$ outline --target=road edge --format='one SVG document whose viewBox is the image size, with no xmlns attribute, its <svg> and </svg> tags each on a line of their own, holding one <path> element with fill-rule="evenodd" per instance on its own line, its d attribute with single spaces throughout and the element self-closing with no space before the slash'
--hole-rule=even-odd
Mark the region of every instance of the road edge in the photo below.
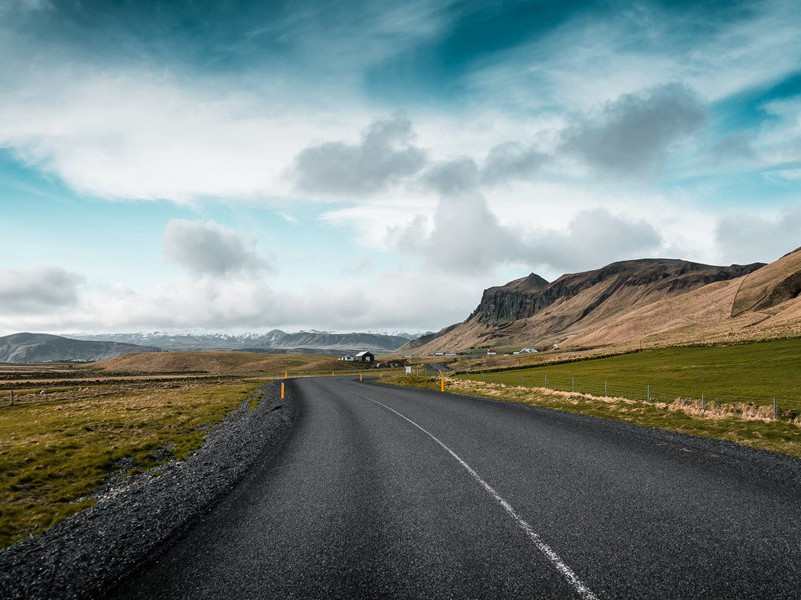
<svg viewBox="0 0 801 600">
<path fill-rule="evenodd" d="M 287 436 L 294 418 L 294 404 L 280 399 L 280 382 L 272 382 L 259 387 L 253 394 L 264 393 L 257 407 L 249 410 L 251 396 L 210 431 L 203 445 L 185 461 L 171 461 L 125 482 L 125 486 L 105 494 L 97 504 L 63 521 L 44 533 L 24 539 L 0 551 L 0 597 L 11 599 L 33 599 L 102 597 L 103 593 L 114 587 L 232 489 L 256 460 L 278 450 Z"/>
<path fill-rule="evenodd" d="M 783 485 L 791 484 L 801 489 L 801 458 L 789 455 L 744 445 L 718 438 L 697 436 L 677 431 L 578 413 L 491 397 L 464 394 L 448 391 L 444 395 L 459 399 L 489 403 L 537 413 L 560 422 L 592 429 L 601 423 L 608 432 L 620 438 L 635 438 L 663 452 L 669 449 L 681 454 L 684 460 L 714 461 L 718 466 L 722 466 Z M 378 380 L 368 380 L 367 385 L 429 393 L 435 398 L 444 394 L 429 388 L 384 383 Z"/>
</svg>

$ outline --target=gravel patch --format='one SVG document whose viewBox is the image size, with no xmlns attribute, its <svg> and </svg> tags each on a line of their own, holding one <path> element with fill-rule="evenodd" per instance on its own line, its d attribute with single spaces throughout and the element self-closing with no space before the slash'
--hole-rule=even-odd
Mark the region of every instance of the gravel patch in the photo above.
<svg viewBox="0 0 801 600">
<path fill-rule="evenodd" d="M 279 383 L 273 382 L 258 389 L 253 394 L 265 393 L 259 404 L 253 411 L 248 409 L 249 398 L 210 431 L 203 446 L 184 462 L 171 461 L 137 476 L 118 478 L 101 490 L 97 504 L 63 521 L 43 534 L 26 538 L 0 552 L 0 599 L 69 599 L 98 597 L 125 577 L 139 564 L 154 553 L 159 546 L 191 524 L 194 518 L 230 490 L 245 473 L 257 458 L 277 450 L 289 429 L 293 414 L 291 405 L 286 405 L 279 399 Z"/>
</svg>

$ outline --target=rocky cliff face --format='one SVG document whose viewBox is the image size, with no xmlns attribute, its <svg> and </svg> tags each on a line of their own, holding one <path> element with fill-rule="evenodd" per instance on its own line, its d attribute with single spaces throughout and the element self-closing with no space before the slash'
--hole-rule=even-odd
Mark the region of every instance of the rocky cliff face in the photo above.
<svg viewBox="0 0 801 600">
<path fill-rule="evenodd" d="M 531 317 L 547 308 L 567 301 L 585 292 L 587 296 L 587 302 L 574 317 L 574 321 L 582 319 L 616 296 L 632 298 L 631 292 L 636 292 L 639 298 L 663 298 L 687 292 L 713 282 L 733 279 L 750 273 L 765 265 L 759 263 L 721 267 L 670 259 L 643 259 L 613 263 L 600 269 L 581 273 L 564 275 L 551 283 L 534 274 L 511 282 L 505 285 L 485 290 L 481 302 L 470 317 L 485 325 L 496 326 Z M 586 293 L 595 288 L 597 293 Z"/>
</svg>

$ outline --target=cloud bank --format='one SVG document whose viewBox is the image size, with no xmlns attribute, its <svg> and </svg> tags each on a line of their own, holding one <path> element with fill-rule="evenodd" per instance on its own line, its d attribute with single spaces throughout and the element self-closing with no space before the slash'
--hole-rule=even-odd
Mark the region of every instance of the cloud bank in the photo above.
<svg viewBox="0 0 801 600">
<path fill-rule="evenodd" d="M 82 276 L 60 267 L 43 266 L 30 269 L 20 269 L 4 268 L 0 269 L 0 313 L 11 315 L 43 314 L 74 306 L 78 301 L 78 289 L 85 280 Z"/>
</svg>

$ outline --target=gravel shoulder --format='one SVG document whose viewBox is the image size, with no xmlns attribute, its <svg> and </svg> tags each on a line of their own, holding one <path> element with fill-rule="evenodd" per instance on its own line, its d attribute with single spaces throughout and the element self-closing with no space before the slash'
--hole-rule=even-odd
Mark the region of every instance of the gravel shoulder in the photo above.
<svg viewBox="0 0 801 600">
<path fill-rule="evenodd" d="M 171 461 L 140 475 L 120 480 L 104 490 L 97 504 L 65 520 L 43 534 L 24 539 L 0 552 L 0 599 L 33 599 L 101 597 L 170 539 L 191 524 L 194 518 L 209 508 L 232 488 L 258 458 L 266 458 L 280 448 L 293 420 L 293 406 L 280 400 L 278 382 L 273 382 L 258 389 L 253 394 L 265 393 L 254 410 L 248 408 L 250 398 L 244 402 L 209 433 L 203 446 L 184 462 Z"/>
</svg>

